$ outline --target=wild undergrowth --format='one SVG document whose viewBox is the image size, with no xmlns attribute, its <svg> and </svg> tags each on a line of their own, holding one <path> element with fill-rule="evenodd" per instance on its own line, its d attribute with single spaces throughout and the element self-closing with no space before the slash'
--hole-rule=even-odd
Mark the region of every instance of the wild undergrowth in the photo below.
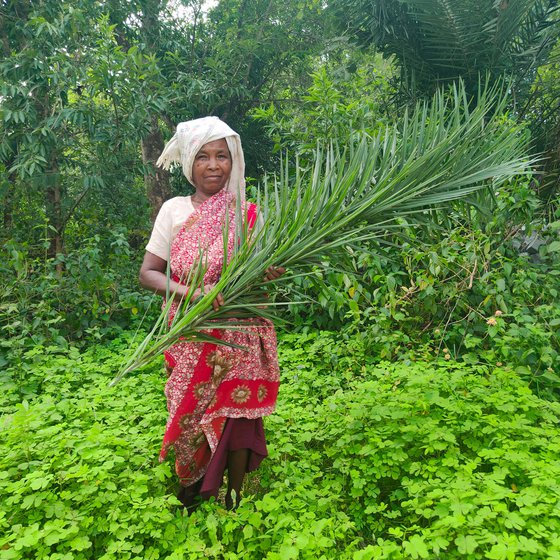
<svg viewBox="0 0 560 560">
<path fill-rule="evenodd" d="M 298 331 L 306 332 L 312 329 L 339 330 L 349 338 L 359 338 L 371 354 L 383 359 L 410 362 L 421 358 L 429 360 L 439 357 L 452 362 L 512 367 L 541 396 L 557 400 L 560 396 L 560 307 L 557 302 L 560 291 L 560 212 L 557 219 L 528 233 L 519 225 L 514 227 L 499 220 L 485 231 L 468 227 L 434 228 L 427 233 L 417 226 L 404 226 L 405 238 L 390 239 L 383 243 L 372 243 L 350 253 L 344 266 L 334 262 L 312 275 L 299 279 L 297 289 L 313 295 L 309 304 L 291 306 L 289 317 Z M 523 198 L 519 206 L 527 206 Z"/>
<path fill-rule="evenodd" d="M 0 362 L 18 360 L 21 353 L 38 346 L 68 347 L 69 343 L 76 344 L 115 337 L 124 331 L 134 329 L 149 308 L 157 315 L 157 307 L 151 294 L 140 291 L 137 279 L 140 252 L 128 244 L 130 234 L 121 228 L 105 231 L 103 236 L 97 234 L 82 240 L 79 246 L 65 254 L 59 254 L 56 259 L 46 259 L 40 245 L 12 240 L 0 244 L 0 327 L 5 335 L 0 342 Z"/>
<path fill-rule="evenodd" d="M 248 490 L 237 512 L 227 512 L 219 502 L 206 504 L 190 517 L 184 517 L 174 496 L 176 489 L 172 462 L 156 462 L 165 422 L 164 376 L 159 363 L 131 376 L 112 389 L 107 385 L 121 364 L 130 339 L 129 335 L 86 350 L 35 348 L 23 357 L 36 380 L 24 397 L 18 392 L 13 371 L 4 371 L 0 450 L 0 559 L 197 559 L 206 557 L 222 559 L 439 558 L 560 558 L 560 467 L 559 404 L 538 399 L 520 377 L 509 369 L 449 362 L 381 363 L 365 349 L 362 339 L 343 340 L 339 333 L 282 334 L 280 352 L 283 380 L 277 412 L 265 420 L 270 456 L 248 482 Z"/>
</svg>

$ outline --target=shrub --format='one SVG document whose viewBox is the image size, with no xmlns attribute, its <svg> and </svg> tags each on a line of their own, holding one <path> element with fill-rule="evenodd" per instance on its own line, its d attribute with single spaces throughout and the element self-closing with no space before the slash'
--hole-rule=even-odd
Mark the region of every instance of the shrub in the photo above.
<svg viewBox="0 0 560 560">
<path fill-rule="evenodd" d="M 39 345 L 56 345 L 66 347 L 69 341 L 90 340 L 109 336 L 114 337 L 123 330 L 136 325 L 152 303 L 153 297 L 147 292 L 140 293 L 137 278 L 139 263 L 134 263 L 133 255 L 123 230 L 108 231 L 104 237 L 97 235 L 84 241 L 81 247 L 70 252 L 66 255 L 59 255 L 56 260 L 46 260 L 37 256 L 36 248 L 10 241 L 0 248 L 0 280 L 3 284 L 0 300 L 1 327 L 7 336 L 0 345 L 0 359 L 16 359 L 21 352 Z M 63 272 L 57 271 L 57 264 L 63 264 Z M 150 308 L 157 312 L 155 301 Z"/>
<path fill-rule="evenodd" d="M 498 368 L 444 363 L 407 365 L 383 363 L 373 368 L 354 342 L 349 350 L 354 359 L 353 376 L 339 359 L 335 375 L 329 374 L 333 364 L 314 362 L 317 351 L 315 344 L 300 346 L 293 336 L 294 354 L 285 349 L 284 368 L 298 371 L 289 384 L 290 401 L 283 402 L 282 414 L 273 417 L 276 461 L 270 462 L 270 487 L 279 490 L 288 486 L 280 458 L 321 486 L 358 527 L 365 543 L 371 543 L 367 558 L 409 557 L 414 558 L 531 558 L 560 555 L 560 520 L 557 509 L 560 474 L 560 437 L 557 430 L 560 405 L 541 401 L 514 372 Z M 326 348 L 336 348 L 337 337 L 322 341 Z"/>
<path fill-rule="evenodd" d="M 431 360 L 438 356 L 470 363 L 502 364 L 513 368 L 543 396 L 556 399 L 560 394 L 560 338 L 558 334 L 560 311 L 557 300 L 560 289 L 560 242 L 558 236 L 560 224 L 552 221 L 543 233 L 546 237 L 538 255 L 521 254 L 502 239 L 482 231 L 459 227 L 438 234 L 428 242 L 411 238 L 416 228 L 407 228 L 408 239 L 400 240 L 398 246 L 374 243 L 353 252 L 345 266 L 346 272 L 334 269 L 298 279 L 300 290 L 317 296 L 314 303 L 292 307 L 289 314 L 295 328 L 305 332 L 311 327 L 342 330 L 348 338 L 362 338 L 370 354 L 381 359 L 412 361 L 420 357 Z"/>
</svg>

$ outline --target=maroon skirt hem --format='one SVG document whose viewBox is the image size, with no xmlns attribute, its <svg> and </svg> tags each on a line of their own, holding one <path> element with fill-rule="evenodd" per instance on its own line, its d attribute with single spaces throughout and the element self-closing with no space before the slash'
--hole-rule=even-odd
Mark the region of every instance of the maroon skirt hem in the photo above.
<svg viewBox="0 0 560 560">
<path fill-rule="evenodd" d="M 233 451 L 241 449 L 250 449 L 247 472 L 254 471 L 268 454 L 262 418 L 253 419 L 241 418 L 228 418 L 218 445 L 205 473 L 200 490 L 201 495 L 205 500 L 212 496 L 217 497 L 219 489 L 222 483 L 227 464 L 228 451 Z"/>
</svg>

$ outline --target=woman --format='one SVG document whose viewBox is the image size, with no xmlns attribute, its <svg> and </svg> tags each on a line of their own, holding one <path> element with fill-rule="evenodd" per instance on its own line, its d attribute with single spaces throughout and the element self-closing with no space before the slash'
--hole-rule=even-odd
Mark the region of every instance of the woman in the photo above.
<svg viewBox="0 0 560 560">
<path fill-rule="evenodd" d="M 274 411 L 279 383 L 275 330 L 270 322 L 255 318 L 241 330 L 214 330 L 211 335 L 247 348 L 242 350 L 223 345 L 182 342 L 173 345 L 165 354 L 168 379 L 165 390 L 169 414 L 160 460 L 164 459 L 169 449 L 175 448 L 176 469 L 181 485 L 178 497 L 188 509 L 192 509 L 198 496 L 204 499 L 217 495 L 226 466 L 228 471 L 226 506 L 231 508 L 238 503 L 245 473 L 255 469 L 267 454 L 262 418 Z M 164 204 L 157 217 L 140 272 L 141 285 L 165 297 L 168 288 L 167 265 L 169 261 L 171 276 L 168 293 L 175 293 L 171 316 L 175 313 L 181 298 L 195 299 L 201 292 L 181 282 L 198 262 L 201 250 L 205 256 L 204 291 L 209 291 L 219 279 L 224 257 L 223 223 L 234 224 L 236 217 L 236 198 L 242 202 L 249 228 L 256 222 L 256 207 L 244 203 L 244 159 L 239 135 L 216 117 L 208 117 L 179 124 L 175 135 L 166 146 L 157 164 L 167 169 L 174 162 L 182 164 L 183 172 L 196 191 L 191 197 L 175 197 Z M 280 267 L 266 270 L 266 279 L 276 279 L 283 271 Z M 235 228 L 229 227 L 228 255 L 235 244 Z M 213 302 L 215 310 L 224 303 L 221 293 Z"/>
</svg>

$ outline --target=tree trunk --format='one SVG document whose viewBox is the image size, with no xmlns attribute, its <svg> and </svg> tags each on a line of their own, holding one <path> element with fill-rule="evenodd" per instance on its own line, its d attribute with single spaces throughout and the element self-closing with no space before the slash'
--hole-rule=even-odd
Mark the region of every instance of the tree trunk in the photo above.
<svg viewBox="0 0 560 560">
<path fill-rule="evenodd" d="M 13 226 L 13 193 L 16 183 L 16 174 L 12 172 L 8 172 L 6 191 L 3 203 L 4 207 L 3 212 L 3 224 L 6 236 L 8 239 L 10 236 L 11 230 Z M 2 13 L 0 13 L 0 39 L 2 51 L 5 60 L 9 58 L 11 51 L 10 42 L 6 28 L 5 21 L 6 16 Z M 5 164 L 8 170 L 13 166 L 13 156 Z"/>
<path fill-rule="evenodd" d="M 146 191 L 151 207 L 151 212 L 152 220 L 154 220 L 162 205 L 171 195 L 169 180 L 169 174 L 166 170 L 156 167 L 155 163 L 163 150 L 164 146 L 163 137 L 159 128 L 156 116 L 152 120 L 151 130 L 147 136 L 143 138 L 141 143 L 143 164 L 148 167 L 148 172 L 144 176 Z"/>
<path fill-rule="evenodd" d="M 11 232 L 13 225 L 13 212 L 14 192 L 16 185 L 16 174 L 10 171 L 7 175 L 6 182 L 7 180 L 5 195 L 3 201 L 3 224 L 4 232 L 7 238 L 11 237 Z M 12 166 L 13 160 L 11 160 L 5 165 L 8 169 Z"/>
<path fill-rule="evenodd" d="M 62 197 L 60 178 L 57 165 L 54 164 L 47 174 L 49 181 L 46 191 L 46 197 L 47 215 L 50 227 L 50 243 L 47 254 L 49 258 L 54 258 L 63 252 L 63 224 L 62 207 L 61 203 Z M 63 269 L 62 263 L 58 263 L 56 266 L 57 273 L 61 273 Z"/>
<path fill-rule="evenodd" d="M 169 172 L 154 166 L 164 147 L 164 141 L 158 123 L 158 115 L 152 115 L 150 131 L 146 137 L 141 140 L 142 156 L 143 162 L 147 169 L 144 179 L 147 194 L 151 207 L 152 220 L 155 220 L 163 202 L 170 197 Z M 160 22 L 159 18 L 164 2 L 160 0 L 140 0 L 143 39 L 151 53 L 156 54 L 160 40 Z"/>
<path fill-rule="evenodd" d="M 5 234 L 6 238 L 9 238 L 13 225 L 13 209 L 12 198 L 9 190 L 4 198 L 3 223 L 3 227 Z"/>
</svg>

